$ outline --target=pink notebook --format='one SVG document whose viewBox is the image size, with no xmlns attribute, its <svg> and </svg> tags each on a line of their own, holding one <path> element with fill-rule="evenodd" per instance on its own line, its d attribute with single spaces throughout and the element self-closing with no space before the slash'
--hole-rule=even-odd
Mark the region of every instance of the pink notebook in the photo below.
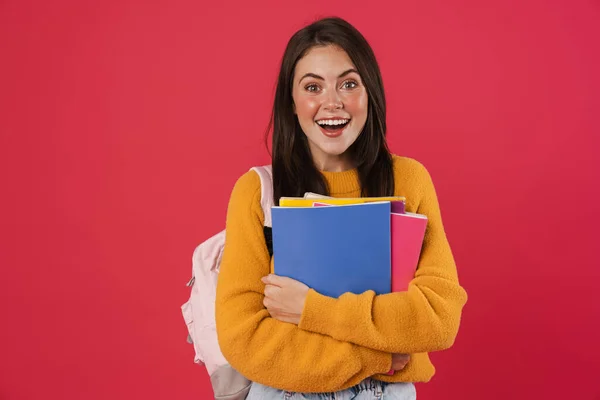
<svg viewBox="0 0 600 400">
<path fill-rule="evenodd" d="M 392 252 L 391 256 L 392 274 L 392 292 L 407 291 L 409 283 L 414 277 L 419 260 L 425 232 L 427 225 L 427 216 L 413 213 L 391 213 L 391 230 Z"/>
<path fill-rule="evenodd" d="M 404 212 L 404 202 L 391 202 L 392 207 L 391 220 L 391 260 L 392 292 L 406 291 L 410 282 L 414 277 L 418 265 L 425 232 L 427 225 L 427 217 L 424 215 Z M 318 207 L 329 206 L 329 204 L 314 202 L 313 206 Z"/>
</svg>

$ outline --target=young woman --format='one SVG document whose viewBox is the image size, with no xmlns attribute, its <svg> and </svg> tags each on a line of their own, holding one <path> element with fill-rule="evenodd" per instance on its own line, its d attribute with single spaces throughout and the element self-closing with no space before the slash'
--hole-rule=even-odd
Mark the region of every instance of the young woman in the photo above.
<svg viewBox="0 0 600 400">
<path fill-rule="evenodd" d="M 283 196 L 303 196 L 306 191 L 337 197 L 406 196 L 406 210 L 427 215 L 428 225 L 416 275 L 406 292 L 377 295 L 371 291 L 332 298 L 321 295 L 298 281 L 273 275 L 273 262 L 267 248 L 263 230 L 264 217 L 260 203 L 260 179 L 253 170 L 240 177 L 231 194 L 226 223 L 227 234 L 217 291 L 216 308 L 217 331 L 222 352 L 233 367 L 253 382 L 248 399 L 290 398 L 297 394 L 303 398 L 323 398 L 325 393 L 336 399 L 369 399 L 373 398 L 412 399 L 416 397 L 413 382 L 426 382 L 434 375 L 434 368 L 427 353 L 449 348 L 455 340 L 467 294 L 459 284 L 455 263 L 444 230 L 435 189 L 427 169 L 415 160 L 390 154 L 386 142 L 386 104 L 380 71 L 371 47 L 355 28 L 340 18 L 328 18 L 317 21 L 294 34 L 286 48 L 279 75 L 272 116 L 272 158 L 274 202 Z"/>
</svg>

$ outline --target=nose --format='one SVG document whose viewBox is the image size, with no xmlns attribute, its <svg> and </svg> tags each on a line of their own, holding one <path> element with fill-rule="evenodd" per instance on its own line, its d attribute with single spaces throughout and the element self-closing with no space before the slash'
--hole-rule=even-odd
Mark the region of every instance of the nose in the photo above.
<svg viewBox="0 0 600 400">
<path fill-rule="evenodd" d="M 324 103 L 324 109 L 329 111 L 341 109 L 343 108 L 343 103 L 341 99 L 337 90 L 331 90 L 326 96 Z"/>
</svg>

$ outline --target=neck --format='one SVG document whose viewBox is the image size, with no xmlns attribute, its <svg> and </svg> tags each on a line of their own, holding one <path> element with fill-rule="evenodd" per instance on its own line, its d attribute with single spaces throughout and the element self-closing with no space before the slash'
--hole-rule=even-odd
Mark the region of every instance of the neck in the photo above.
<svg viewBox="0 0 600 400">
<path fill-rule="evenodd" d="M 317 157 L 313 156 L 313 161 L 318 170 L 322 172 L 342 172 L 350 170 L 355 168 L 355 166 L 348 154 L 344 153 L 340 155 L 333 156 L 328 155 L 323 157 Z"/>
</svg>

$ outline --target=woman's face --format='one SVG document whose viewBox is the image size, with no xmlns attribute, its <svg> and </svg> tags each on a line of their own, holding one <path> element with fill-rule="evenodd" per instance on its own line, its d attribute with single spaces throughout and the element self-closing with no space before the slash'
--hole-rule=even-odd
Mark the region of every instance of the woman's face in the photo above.
<svg viewBox="0 0 600 400">
<path fill-rule="evenodd" d="M 337 46 L 313 47 L 306 55 L 297 62 L 295 69 L 292 94 L 295 114 L 303 131 L 307 137 L 312 156 L 316 166 L 322 170 L 341 171 L 354 167 L 347 153 L 348 148 L 354 143 L 362 131 L 366 121 L 368 109 L 368 95 L 356 68 L 345 51 Z"/>
</svg>

